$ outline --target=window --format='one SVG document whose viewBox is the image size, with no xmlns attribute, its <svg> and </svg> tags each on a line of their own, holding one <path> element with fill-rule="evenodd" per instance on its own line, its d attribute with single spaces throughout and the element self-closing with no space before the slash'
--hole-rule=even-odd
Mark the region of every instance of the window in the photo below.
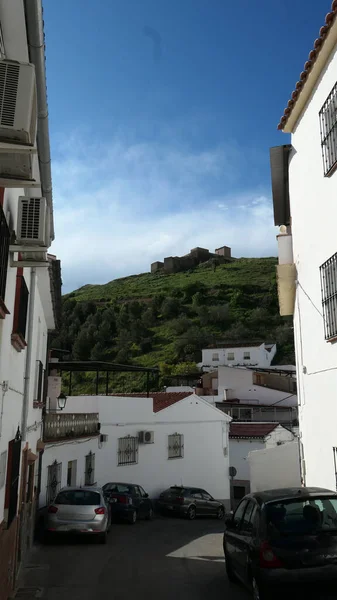
<svg viewBox="0 0 337 600">
<path fill-rule="evenodd" d="M 201 489 L 202 498 L 205 500 L 209 501 L 213 500 L 212 496 L 206 492 L 202 490 Z"/>
<path fill-rule="evenodd" d="M 250 353 L 249 351 L 245 351 L 244 354 L 244 360 L 250 360 Z"/>
<path fill-rule="evenodd" d="M 48 466 L 47 494 L 47 504 L 51 503 L 54 499 L 61 487 L 62 463 L 59 463 L 55 460 L 52 465 Z"/>
<path fill-rule="evenodd" d="M 5 484 L 6 467 L 7 461 L 7 451 L 5 451 L 0 454 L 0 490 Z"/>
<path fill-rule="evenodd" d="M 251 532 L 252 528 L 252 521 L 251 521 L 253 513 L 255 508 L 255 504 L 253 501 L 249 501 L 248 505 L 245 511 L 241 524 L 241 531 L 246 533 Z"/>
<path fill-rule="evenodd" d="M 40 403 L 42 400 L 43 375 L 44 370 L 43 368 L 43 364 L 39 359 L 37 362 L 36 360 L 35 391 L 35 396 L 34 401 Z"/>
<path fill-rule="evenodd" d="M 8 310 L 4 307 L 7 276 L 8 262 L 9 249 L 10 237 L 10 232 L 8 227 L 6 218 L 1 205 L 0 206 L 0 308 L 2 311 L 0 310 L 0 314 L 4 317 L 7 312 L 8 315 Z"/>
<path fill-rule="evenodd" d="M 175 434 L 169 435 L 168 438 L 168 457 L 169 459 L 178 458 L 183 458 L 184 454 L 184 442 L 183 435 L 176 433 Z"/>
<path fill-rule="evenodd" d="M 219 361 L 219 354 L 217 353 L 213 353 L 212 356 L 212 361 Z"/>
<path fill-rule="evenodd" d="M 139 438 L 135 437 L 128 436 L 123 438 L 119 438 L 118 443 L 118 466 L 133 464 L 138 463 L 138 439 Z"/>
<path fill-rule="evenodd" d="M 320 111 L 319 115 L 320 123 L 321 144 L 324 173 L 325 176 L 329 175 L 331 171 L 337 163 L 337 83 L 336 83 Z"/>
<path fill-rule="evenodd" d="M 330 340 L 337 337 L 337 252 L 332 257 L 327 260 L 320 268 L 323 315 L 325 335 L 325 340 Z"/>
<path fill-rule="evenodd" d="M 18 351 L 22 350 L 25 346 L 27 315 L 29 293 L 23 274 L 23 270 L 20 266 L 17 270 L 16 290 L 15 297 L 14 315 L 13 322 L 12 343 Z"/>
<path fill-rule="evenodd" d="M 249 500 L 243 500 L 239 505 L 234 514 L 233 519 L 233 525 L 235 529 L 239 529 L 241 522 L 241 520 L 245 511 L 248 501 Z"/>
<path fill-rule="evenodd" d="M 269 531 L 273 536 L 292 535 L 298 536 L 315 535 L 329 531 L 336 531 L 337 527 L 337 500 L 335 496 L 318 496 L 316 497 L 312 496 L 307 500 L 302 500 L 298 499 L 289 501 L 268 503 L 266 506 L 266 520 Z"/>
<path fill-rule="evenodd" d="M 336 491 L 337 489 L 337 447 L 333 447 L 333 451 L 334 465 L 335 478 L 336 484 Z"/>
<path fill-rule="evenodd" d="M 95 454 L 90 451 L 88 455 L 86 455 L 85 460 L 85 485 L 87 486 L 94 485 L 95 481 Z"/>
<path fill-rule="evenodd" d="M 234 352 L 228 352 L 227 356 L 227 360 L 230 361 L 234 360 L 235 358 Z"/>
<path fill-rule="evenodd" d="M 97 492 L 82 490 L 70 490 L 68 491 L 63 491 L 58 494 L 55 500 L 55 504 L 64 505 L 94 506 L 101 506 L 101 495 Z"/>
</svg>

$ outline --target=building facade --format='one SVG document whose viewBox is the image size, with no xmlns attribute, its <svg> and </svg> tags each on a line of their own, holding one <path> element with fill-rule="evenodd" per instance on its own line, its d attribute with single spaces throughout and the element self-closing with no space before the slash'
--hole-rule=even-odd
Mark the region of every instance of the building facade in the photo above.
<svg viewBox="0 0 337 600">
<path fill-rule="evenodd" d="M 271 149 L 271 165 L 275 224 L 280 226 L 278 280 L 280 311 L 282 315 L 293 315 L 297 369 L 297 383 L 299 399 L 299 415 L 302 457 L 302 477 L 306 485 L 336 489 L 337 475 L 337 437 L 336 433 L 337 411 L 335 396 L 337 381 L 337 248 L 335 228 L 337 181 L 337 3 L 335 0 L 320 31 L 279 125 L 279 129 L 291 135 L 291 143 Z"/>
<path fill-rule="evenodd" d="M 84 435 L 82 440 L 69 437 L 54 443 L 49 439 L 43 459 L 40 508 L 47 504 L 51 467 L 55 463 L 59 465 L 56 477 L 59 486 L 69 484 L 84 485 L 86 474 L 86 462 L 90 453 L 94 456 L 94 482 L 101 486 L 110 481 L 138 483 L 156 500 L 163 490 L 173 485 L 199 486 L 205 489 L 216 498 L 223 500 L 228 509 L 230 496 L 229 481 L 228 436 L 230 418 L 195 395 L 194 393 L 153 393 L 153 398 L 116 396 L 79 396 L 69 397 L 62 415 L 71 419 L 80 413 L 99 415 L 100 435 L 95 439 Z M 70 476 L 69 468 L 74 471 Z"/>
<path fill-rule="evenodd" d="M 61 294 L 60 264 L 56 257 L 48 254 L 48 249 L 54 237 L 54 233 L 45 73 L 44 40 L 41 1 L 0 0 L 0 169 L 0 599 L 5 600 L 11 594 L 20 565 L 24 562 L 32 542 L 37 500 L 39 490 L 43 447 L 42 432 L 43 409 L 45 396 L 48 347 L 48 333 L 56 328 L 60 310 Z"/>
<path fill-rule="evenodd" d="M 202 350 L 202 361 L 199 366 L 205 370 L 211 367 L 226 366 L 246 366 L 269 367 L 276 353 L 276 344 L 269 344 L 258 342 L 252 343 L 225 344 L 220 347 L 215 347 L 207 348 Z"/>
</svg>

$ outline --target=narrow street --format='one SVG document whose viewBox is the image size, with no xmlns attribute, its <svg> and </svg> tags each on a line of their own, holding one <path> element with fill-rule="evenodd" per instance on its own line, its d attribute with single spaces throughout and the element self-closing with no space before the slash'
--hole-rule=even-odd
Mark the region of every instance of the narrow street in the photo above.
<svg viewBox="0 0 337 600">
<path fill-rule="evenodd" d="M 61 540 L 47 546 L 38 545 L 33 551 L 30 561 L 22 575 L 17 598 L 23 597 L 27 600 L 36 597 L 41 597 L 45 600 L 92 600 L 101 597 L 123 600 L 127 597 L 168 600 L 174 598 L 184 598 L 184 600 L 200 600 L 208 597 L 214 600 L 241 600 L 248 599 L 249 595 L 240 586 L 230 585 L 226 577 L 222 548 L 223 523 L 211 520 L 198 520 L 193 522 L 172 518 L 163 519 L 158 517 L 152 523 L 141 521 L 134 526 L 123 524 L 114 524 L 110 533 L 107 546 L 100 545 L 90 540 L 80 539 Z"/>
</svg>

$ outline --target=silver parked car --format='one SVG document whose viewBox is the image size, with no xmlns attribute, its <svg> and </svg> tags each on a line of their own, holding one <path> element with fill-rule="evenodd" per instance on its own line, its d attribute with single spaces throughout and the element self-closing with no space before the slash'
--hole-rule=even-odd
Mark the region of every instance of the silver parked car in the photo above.
<svg viewBox="0 0 337 600">
<path fill-rule="evenodd" d="M 104 496 L 102 489 L 93 487 L 67 487 L 60 490 L 53 503 L 49 505 L 47 512 L 45 523 L 45 527 L 47 538 L 56 533 L 68 533 L 96 535 L 102 544 L 107 542 L 107 534 L 111 526 L 111 514 L 110 507 Z"/>
</svg>

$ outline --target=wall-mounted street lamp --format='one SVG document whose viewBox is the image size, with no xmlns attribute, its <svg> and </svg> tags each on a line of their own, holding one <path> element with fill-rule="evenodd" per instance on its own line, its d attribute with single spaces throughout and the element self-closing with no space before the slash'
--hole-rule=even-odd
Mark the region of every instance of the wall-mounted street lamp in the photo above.
<svg viewBox="0 0 337 600">
<path fill-rule="evenodd" d="M 62 392 L 61 392 L 57 399 L 58 406 L 59 410 L 63 410 L 65 408 L 67 400 L 67 396 Z"/>
</svg>

